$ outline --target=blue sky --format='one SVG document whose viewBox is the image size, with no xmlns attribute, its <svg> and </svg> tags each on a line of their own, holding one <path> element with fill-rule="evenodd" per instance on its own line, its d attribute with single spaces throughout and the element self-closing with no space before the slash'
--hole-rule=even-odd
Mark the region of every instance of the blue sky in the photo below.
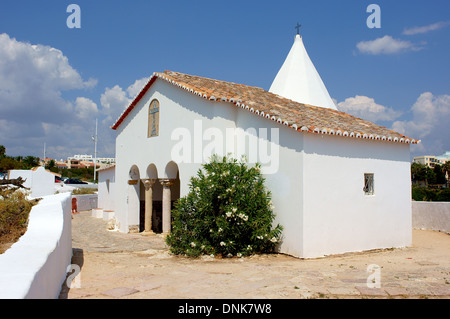
<svg viewBox="0 0 450 319">
<path fill-rule="evenodd" d="M 98 157 L 114 157 L 114 132 L 109 127 L 142 86 L 146 78 L 156 71 L 170 70 L 255 86 L 268 90 L 293 43 L 296 23 L 302 24 L 301 33 L 307 50 L 338 109 L 422 140 L 420 145 L 411 147 L 412 155 L 431 154 L 439 155 L 450 149 L 450 61 L 450 4 L 449 0 L 417 1 L 356 1 L 352 0 L 332 1 L 234 1 L 184 1 L 114 0 L 30 1 L 2 1 L 0 8 L 0 144 L 6 147 L 8 155 L 32 155 L 42 157 L 44 144 L 49 157 L 60 159 L 76 154 L 94 154 L 94 145 L 91 139 L 97 117 L 99 124 Z M 65 11 L 71 2 L 81 7 L 81 28 L 68 28 L 66 22 L 70 14 Z M 365 10 L 371 2 L 380 6 L 381 28 L 368 28 L 366 21 L 370 14 Z"/>
</svg>

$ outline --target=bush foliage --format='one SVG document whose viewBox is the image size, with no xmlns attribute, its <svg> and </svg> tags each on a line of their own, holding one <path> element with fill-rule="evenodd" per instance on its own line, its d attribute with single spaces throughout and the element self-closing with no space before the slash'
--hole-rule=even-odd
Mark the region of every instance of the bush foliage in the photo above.
<svg viewBox="0 0 450 319">
<path fill-rule="evenodd" d="M 442 202 L 440 201 L 450 202 L 450 189 L 448 188 L 434 188 L 426 187 L 412 186 L 412 199 L 416 201 L 431 201 Z"/>
<path fill-rule="evenodd" d="M 85 187 L 83 188 L 77 188 L 72 191 L 72 195 L 83 195 L 94 194 L 98 192 L 98 189 L 96 188 Z"/>
<path fill-rule="evenodd" d="M 26 199 L 26 195 L 20 191 L 16 191 L 7 196 L 6 197 L 4 192 L 0 202 L 0 236 L 6 235 L 10 233 L 19 229 L 26 229 L 29 213 L 32 207 L 35 203 L 35 201 L 30 201 Z"/>
<path fill-rule="evenodd" d="M 282 229 L 280 225 L 273 227 L 274 216 L 270 193 L 265 187 L 259 164 L 254 167 L 248 167 L 245 162 L 239 162 L 235 159 L 224 157 L 213 156 L 210 162 L 206 164 L 198 171 L 197 176 L 191 178 L 189 186 L 190 190 L 186 196 L 178 200 L 172 213 L 172 232 L 167 236 L 166 241 L 172 253 L 196 257 L 202 255 L 210 255 L 226 257 L 237 256 L 246 256 L 257 253 L 265 253 L 273 251 L 276 244 L 280 241 Z"/>
</svg>

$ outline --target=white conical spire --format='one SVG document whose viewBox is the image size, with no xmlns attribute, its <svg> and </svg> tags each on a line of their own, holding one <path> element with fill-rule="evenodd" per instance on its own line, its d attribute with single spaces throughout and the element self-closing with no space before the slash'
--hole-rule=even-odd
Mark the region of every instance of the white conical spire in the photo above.
<svg viewBox="0 0 450 319">
<path fill-rule="evenodd" d="M 328 92 L 321 78 L 308 55 L 304 46 L 301 35 L 297 34 L 293 45 L 285 61 L 274 80 L 269 90 L 269 92 L 279 95 L 297 102 L 337 110 L 337 109 Z"/>
</svg>

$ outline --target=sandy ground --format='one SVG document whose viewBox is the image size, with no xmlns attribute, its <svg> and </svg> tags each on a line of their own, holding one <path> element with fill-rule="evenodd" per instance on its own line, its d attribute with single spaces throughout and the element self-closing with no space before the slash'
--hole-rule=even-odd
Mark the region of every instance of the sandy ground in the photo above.
<svg viewBox="0 0 450 319">
<path fill-rule="evenodd" d="M 70 279 L 76 275 L 69 290 L 64 284 L 60 298 L 106 298 L 159 299 L 188 298 L 200 299 L 216 298 L 225 299 L 256 298 L 260 299 L 355 298 L 450 298 L 450 235 L 434 231 L 414 230 L 412 247 L 347 254 L 322 258 L 304 260 L 281 254 L 262 255 L 243 258 L 220 259 L 208 257 L 196 259 L 174 256 L 169 253 L 162 236 L 143 236 L 139 234 L 127 234 L 106 231 L 106 221 L 91 217 L 89 213 L 82 213 L 74 216 L 72 227 L 74 271 Z"/>
</svg>

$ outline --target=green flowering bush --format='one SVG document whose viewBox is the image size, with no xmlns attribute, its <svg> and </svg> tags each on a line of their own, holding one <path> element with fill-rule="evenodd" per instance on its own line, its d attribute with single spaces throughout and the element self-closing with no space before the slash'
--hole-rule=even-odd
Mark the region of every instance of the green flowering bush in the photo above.
<svg viewBox="0 0 450 319">
<path fill-rule="evenodd" d="M 272 252 L 276 244 L 280 241 L 282 228 L 280 225 L 273 227 L 274 216 L 270 193 L 265 187 L 259 164 L 254 167 L 248 167 L 245 162 L 239 162 L 235 159 L 224 157 L 213 156 L 210 162 L 206 164 L 198 171 L 197 176 L 191 178 L 189 194 L 178 200 L 172 213 L 172 232 L 167 236 L 166 241 L 172 253 L 190 256 L 210 255 L 228 257 L 236 256 L 240 257 L 258 253 Z"/>
</svg>

